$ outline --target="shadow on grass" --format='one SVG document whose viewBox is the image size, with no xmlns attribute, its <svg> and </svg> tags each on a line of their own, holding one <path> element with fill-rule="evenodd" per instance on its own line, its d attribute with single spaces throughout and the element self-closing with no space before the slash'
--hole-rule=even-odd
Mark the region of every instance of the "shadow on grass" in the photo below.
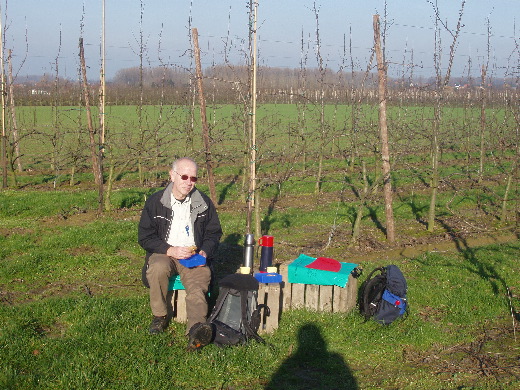
<svg viewBox="0 0 520 390">
<path fill-rule="evenodd" d="M 499 294 L 501 291 L 505 293 L 507 290 L 507 284 L 504 278 L 502 278 L 493 266 L 484 262 L 480 261 L 477 255 L 478 249 L 469 246 L 465 239 L 459 239 L 454 240 L 458 251 L 460 251 L 469 264 L 465 267 L 468 271 L 477 275 L 490 284 L 494 294 Z"/>
<path fill-rule="evenodd" d="M 383 225 L 379 219 L 377 215 L 377 211 L 378 207 L 371 207 L 367 206 L 368 212 L 369 210 L 369 215 L 371 219 L 378 229 L 386 236 L 387 232 L 385 227 Z"/>
<path fill-rule="evenodd" d="M 235 273 L 242 264 L 244 247 L 243 246 L 244 236 L 237 233 L 231 233 L 219 245 L 213 266 L 213 270 L 214 276 L 217 281 L 221 278 L 231 273 Z"/>
<path fill-rule="evenodd" d="M 297 350 L 283 362 L 277 371 L 273 375 L 265 388 L 267 390 L 282 389 L 286 390 L 297 389 L 329 390 L 333 389 L 358 390 L 357 382 L 348 366 L 341 355 L 334 353 L 328 351 L 326 342 L 321 333 L 320 329 L 312 323 L 304 324 L 299 330 Z"/>
<path fill-rule="evenodd" d="M 437 220 L 449 234 L 456 247 L 457 251 L 461 253 L 467 262 L 467 264 L 462 267 L 471 273 L 475 274 L 490 284 L 491 287 L 494 294 L 505 293 L 508 291 L 508 285 L 505 279 L 501 276 L 494 266 L 485 261 L 480 260 L 477 254 L 480 249 L 479 247 L 470 246 L 467 240 L 459 235 L 452 227 L 442 220 Z"/>
<path fill-rule="evenodd" d="M 423 214 L 427 211 L 428 207 L 428 205 L 424 205 L 420 206 L 416 200 L 414 195 L 413 195 L 408 198 L 399 196 L 400 201 L 404 202 L 402 203 L 407 203 L 411 210 L 413 214 L 416 221 L 426 227 L 427 225 L 427 221 L 423 218 Z"/>
<path fill-rule="evenodd" d="M 237 181 L 239 176 L 237 175 L 235 175 L 231 181 L 224 187 L 220 194 L 218 201 L 218 205 L 224 204 L 223 203 L 230 189 L 235 185 Z"/>
<path fill-rule="evenodd" d="M 269 234 L 269 231 L 271 227 L 272 223 L 276 222 L 276 218 L 273 218 L 273 214 L 275 209 L 275 207 L 280 198 L 281 194 L 281 186 L 279 185 L 275 194 L 272 198 L 268 207 L 267 212 L 264 218 L 262 219 L 261 224 L 261 233 L 264 234 Z M 287 221 L 284 222 L 287 223 Z"/>
</svg>

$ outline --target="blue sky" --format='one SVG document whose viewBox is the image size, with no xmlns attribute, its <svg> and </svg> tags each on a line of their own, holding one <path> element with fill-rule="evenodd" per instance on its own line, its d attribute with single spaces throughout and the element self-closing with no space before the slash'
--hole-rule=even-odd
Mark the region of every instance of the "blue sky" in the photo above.
<svg viewBox="0 0 520 390">
<path fill-rule="evenodd" d="M 106 52 L 106 73 L 109 80 L 119 69 L 139 65 L 139 41 L 142 33 L 145 50 L 144 65 L 158 66 L 162 63 L 183 66 L 190 65 L 189 19 L 191 14 L 191 26 L 198 29 L 203 65 L 222 64 L 227 59 L 234 64 L 243 64 L 247 45 L 248 21 L 247 0 L 105 0 Z M 350 50 L 357 70 L 365 70 L 373 44 L 372 16 L 378 12 L 383 22 L 385 0 L 258 0 L 258 45 L 260 65 L 298 68 L 302 57 L 302 39 L 308 67 L 316 67 L 316 19 L 313 7 L 317 8 L 322 57 L 326 66 L 336 71 L 343 64 L 350 66 Z M 59 76 L 76 79 L 78 66 L 78 43 L 82 25 L 90 79 L 99 78 L 102 0 L 0 0 L 5 31 L 5 50 L 13 49 L 13 70 L 21 78 L 26 75 L 49 73 L 55 75 L 57 62 Z M 520 42 L 519 26 L 515 26 L 520 16 L 520 0 L 466 0 L 462 22 L 463 26 L 458 45 L 453 70 L 454 76 L 467 74 L 470 57 L 472 70 L 475 75 L 488 58 L 488 19 L 491 30 L 489 64 L 489 75 L 503 78 L 520 60 L 519 49 L 514 46 Z M 433 75 L 434 29 L 432 0 L 387 0 L 387 18 L 389 26 L 386 42 L 386 55 L 390 62 L 389 73 L 395 76 L 408 75 L 412 68 L 402 64 L 414 64 L 414 75 Z M 455 31 L 461 0 L 437 0 L 441 18 Z M 442 67 L 447 66 L 447 57 L 452 39 L 448 32 L 443 29 L 441 36 L 443 51 Z"/>
</svg>

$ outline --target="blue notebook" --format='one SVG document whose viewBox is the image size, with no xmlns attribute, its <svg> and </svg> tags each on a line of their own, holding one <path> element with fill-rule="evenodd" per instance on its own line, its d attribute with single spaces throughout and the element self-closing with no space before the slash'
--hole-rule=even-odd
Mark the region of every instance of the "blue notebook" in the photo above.
<svg viewBox="0 0 520 390">
<path fill-rule="evenodd" d="M 206 258 L 203 256 L 199 254 L 195 254 L 190 257 L 185 259 L 181 259 L 180 258 L 179 263 L 188 268 L 191 268 L 206 264 Z"/>
</svg>

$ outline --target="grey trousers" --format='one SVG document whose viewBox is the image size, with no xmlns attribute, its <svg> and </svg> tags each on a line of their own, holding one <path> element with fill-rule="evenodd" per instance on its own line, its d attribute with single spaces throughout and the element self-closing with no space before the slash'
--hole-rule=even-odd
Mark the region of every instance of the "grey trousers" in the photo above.
<svg viewBox="0 0 520 390">
<path fill-rule="evenodd" d="M 210 268 L 206 266 L 191 268 L 187 268 L 181 265 L 177 259 L 174 259 L 164 254 L 154 254 L 150 256 L 146 273 L 146 277 L 149 284 L 150 304 L 153 316 L 164 316 L 168 314 L 168 305 L 167 301 L 169 278 L 175 274 L 179 274 L 186 291 L 187 333 L 192 326 L 198 322 L 205 322 L 208 312 L 207 294 L 211 278 L 211 272 Z"/>
</svg>

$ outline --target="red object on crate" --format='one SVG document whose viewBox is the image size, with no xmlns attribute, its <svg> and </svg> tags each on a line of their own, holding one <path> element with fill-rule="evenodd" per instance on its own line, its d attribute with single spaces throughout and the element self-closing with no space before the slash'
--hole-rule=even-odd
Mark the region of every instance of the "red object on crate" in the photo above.
<svg viewBox="0 0 520 390">
<path fill-rule="evenodd" d="M 311 268 L 315 269 L 335 272 L 339 272 L 341 268 L 341 266 L 340 262 L 334 259 L 323 257 L 318 257 L 316 260 L 306 266 L 306 268 Z"/>
</svg>

